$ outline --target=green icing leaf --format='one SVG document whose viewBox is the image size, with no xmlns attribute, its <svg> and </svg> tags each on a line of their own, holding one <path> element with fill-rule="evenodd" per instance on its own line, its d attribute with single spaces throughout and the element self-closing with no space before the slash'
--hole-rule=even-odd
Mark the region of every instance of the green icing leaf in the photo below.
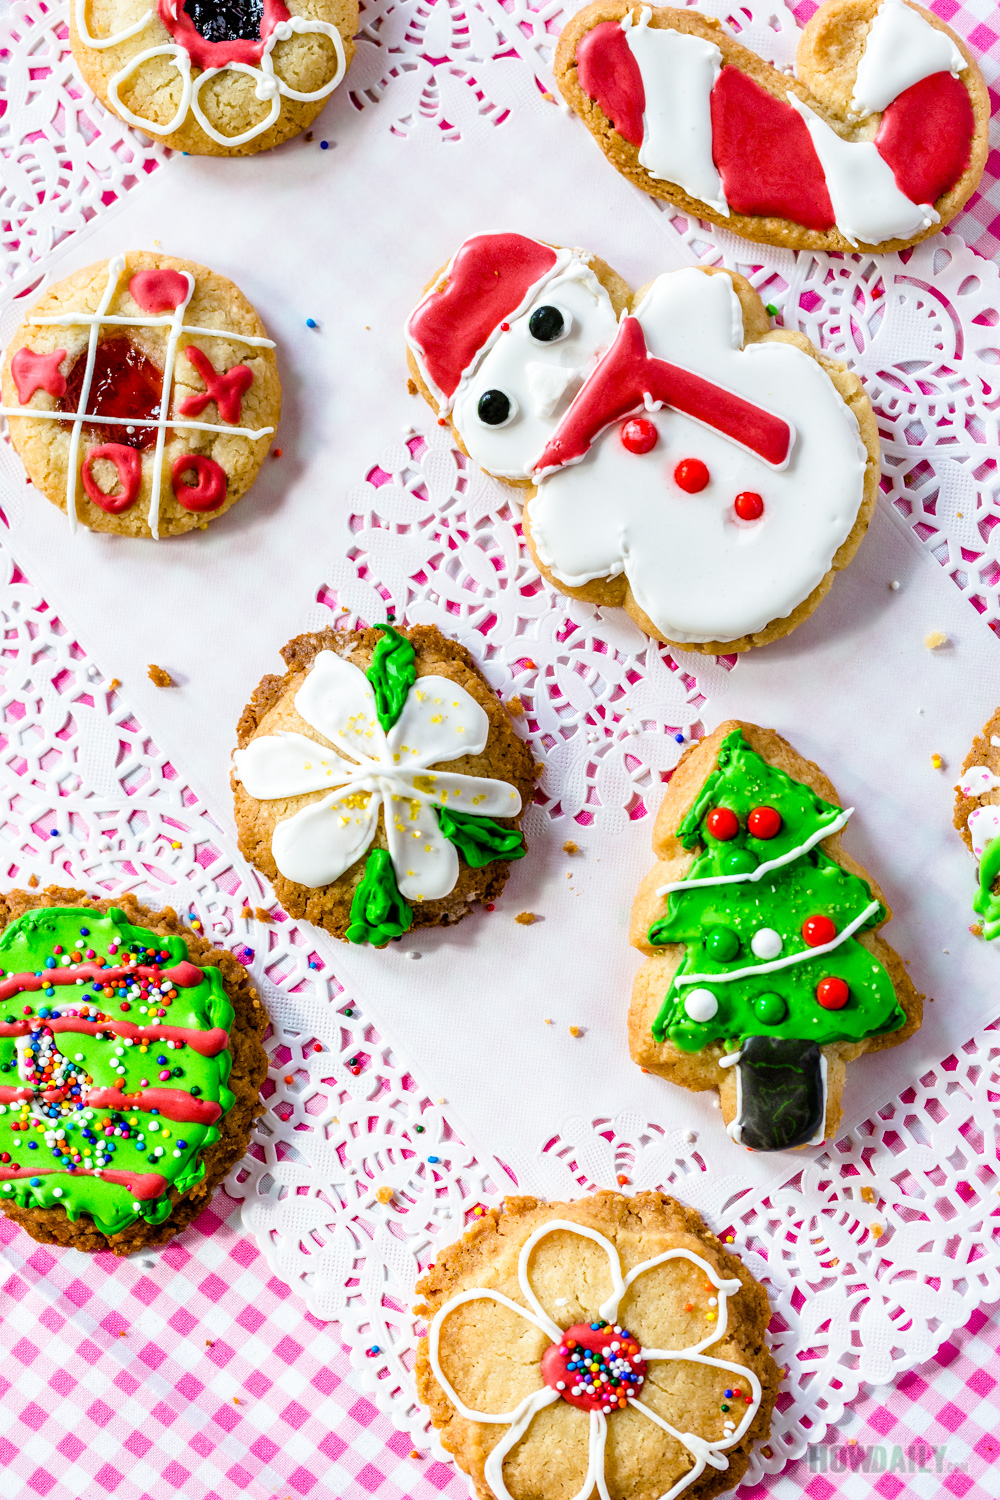
<svg viewBox="0 0 1000 1500">
<path fill-rule="evenodd" d="M 497 858 L 520 859 L 526 852 L 523 836 L 520 830 L 505 827 L 493 819 L 457 812 L 443 807 L 435 808 L 442 834 L 454 844 L 470 867 L 481 868 Z"/>
<path fill-rule="evenodd" d="M 374 627 L 383 631 L 383 635 L 376 645 L 371 664 L 366 674 L 374 691 L 377 715 L 384 731 L 388 733 L 400 716 L 408 694 L 416 679 L 414 650 L 410 642 L 387 622 Z"/>
<path fill-rule="evenodd" d="M 974 911 L 983 918 L 983 937 L 990 941 L 1000 933 L 1000 897 L 992 895 L 992 887 L 1000 873 L 1000 837 L 987 842 L 983 850 L 979 873 L 979 888 L 973 900 Z"/>
<path fill-rule="evenodd" d="M 347 939 L 356 944 L 369 943 L 377 947 L 383 946 L 391 939 L 402 935 L 411 927 L 413 916 L 412 910 L 399 892 L 390 856 L 386 849 L 372 849 L 368 855 L 363 876 L 354 893 L 347 932 Z"/>
</svg>

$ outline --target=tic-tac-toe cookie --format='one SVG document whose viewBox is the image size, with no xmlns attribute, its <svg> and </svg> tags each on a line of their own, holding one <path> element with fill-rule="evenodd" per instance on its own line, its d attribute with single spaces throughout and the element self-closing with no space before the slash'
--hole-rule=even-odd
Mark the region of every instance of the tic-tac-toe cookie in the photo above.
<svg viewBox="0 0 1000 1500">
<path fill-rule="evenodd" d="M 697 11 L 595 0 L 574 16 L 561 34 L 556 61 L 557 82 L 570 107 L 581 117 L 614 167 L 643 190 L 750 239 L 796 248 L 843 251 L 855 248 L 898 250 L 935 232 L 961 209 L 978 185 L 986 160 L 990 104 L 983 78 L 966 45 L 936 16 L 907 0 L 825 0 L 799 38 L 794 76 L 781 73 L 739 43 L 720 22 Z"/>
<path fill-rule="evenodd" d="M 129 124 L 188 154 L 243 155 L 268 149 L 308 128 L 344 76 L 352 58 L 359 14 L 357 0 L 173 0 L 137 0 L 74 0 L 70 7 L 70 38 L 74 58 L 85 80 L 101 102 Z"/>
<path fill-rule="evenodd" d="M 340 938 L 381 947 L 413 928 L 453 924 L 469 913 L 472 901 L 491 902 L 502 892 L 512 862 L 526 853 L 520 815 L 533 794 L 533 759 L 466 649 L 428 625 L 403 630 L 384 624 L 357 633 L 330 629 L 298 637 L 282 650 L 288 671 L 262 680 L 240 721 L 232 774 L 241 852 L 273 882 L 277 898 L 291 915 L 308 919 Z"/>
<path fill-rule="evenodd" d="M 633 907 L 631 941 L 646 957 L 635 982 L 629 1020 L 630 1054 L 641 1067 L 692 1090 L 718 1090 L 729 1135 L 754 1150 L 779 1150 L 820 1143 L 838 1129 L 846 1065 L 865 1052 L 899 1044 L 920 1027 L 922 1004 L 899 957 L 879 933 L 891 914 L 873 878 L 841 848 L 841 836 L 854 809 L 843 809 L 827 776 L 772 730 L 730 720 L 684 753 L 672 777 L 654 824 L 653 848 L 657 863 L 642 882 Z"/>
<path fill-rule="evenodd" d="M 780 1375 L 764 1339 L 770 1315 L 765 1291 L 708 1229 L 697 1212 L 658 1192 L 637 1192 L 633 1198 L 604 1190 L 585 1200 L 558 1204 L 514 1196 L 473 1223 L 459 1242 L 440 1250 L 416 1289 L 422 1300 L 415 1310 L 429 1325 L 418 1349 L 415 1372 L 418 1395 L 479 1500 L 677 1500 L 705 1500 L 735 1486 L 745 1473 L 753 1444 L 767 1438 Z"/>
<path fill-rule="evenodd" d="M 180 924 L 173 910 L 151 911 L 126 894 L 117 902 L 91 899 L 82 892 L 52 887 L 34 894 L 15 890 L 0 898 L 0 1210 L 39 1241 L 122 1255 L 170 1240 L 206 1207 L 215 1188 L 245 1153 L 268 1063 L 262 1044 L 268 1018 L 244 967 Z"/>
<path fill-rule="evenodd" d="M 973 906 L 978 919 L 972 930 L 990 941 L 1000 934 L 1000 709 L 997 709 L 973 744 L 963 764 L 960 780 L 956 788 L 954 824 L 979 864 L 979 888 L 974 897 Z"/>
<path fill-rule="evenodd" d="M 50 287 L 33 306 L 6 349 L 0 378 L 0 412 L 8 417 L 11 439 L 35 488 L 67 514 L 70 525 L 129 536 L 168 537 L 201 527 L 230 508 L 250 487 L 266 455 L 280 415 L 280 387 L 273 344 L 254 308 L 232 282 L 200 265 L 156 254 L 131 252 L 88 267 Z"/>
<path fill-rule="evenodd" d="M 705 652 L 737 652 L 787 634 L 813 611 L 861 541 L 875 506 L 879 472 L 879 437 L 869 400 L 855 375 L 817 350 L 802 334 L 772 327 L 766 310 L 749 283 L 737 273 L 690 268 L 664 273 L 635 293 L 604 262 L 581 250 L 558 248 L 514 233 L 468 239 L 434 280 L 406 323 L 410 374 L 469 455 L 492 476 L 527 489 L 523 528 L 534 560 L 546 578 L 562 592 L 598 605 L 622 605 L 650 636 Z"/>
</svg>

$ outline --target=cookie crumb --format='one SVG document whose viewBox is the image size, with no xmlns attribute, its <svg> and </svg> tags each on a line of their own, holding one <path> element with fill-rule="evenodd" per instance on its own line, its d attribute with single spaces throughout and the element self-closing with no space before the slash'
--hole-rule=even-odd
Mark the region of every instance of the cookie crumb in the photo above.
<svg viewBox="0 0 1000 1500">
<path fill-rule="evenodd" d="M 394 1191 L 390 1185 L 383 1185 L 378 1188 L 376 1192 L 376 1197 L 378 1202 L 385 1205 L 391 1202 L 394 1195 Z"/>
<path fill-rule="evenodd" d="M 533 767 L 533 778 L 536 780 L 540 780 L 544 774 L 546 768 L 543 762 L 535 761 Z"/>
<path fill-rule="evenodd" d="M 943 632 L 939 630 L 935 630 L 928 633 L 924 640 L 925 647 L 931 650 L 939 648 L 947 643 L 948 639 L 947 635 Z"/>
<path fill-rule="evenodd" d="M 580 1027 L 572 1024 L 569 1028 L 569 1032 L 572 1037 L 577 1038 L 583 1035 L 583 1029 Z"/>
<path fill-rule="evenodd" d="M 173 679 L 169 672 L 155 664 L 149 664 L 148 669 L 148 678 L 158 687 L 165 688 L 173 685 Z"/>
<path fill-rule="evenodd" d="M 28 884 L 31 888 L 35 888 L 39 885 L 39 881 L 36 875 L 32 874 L 28 880 Z"/>
<path fill-rule="evenodd" d="M 109 685 L 109 691 L 113 691 L 121 686 L 121 680 L 114 676 Z"/>
<path fill-rule="evenodd" d="M 552 1018 L 545 1018 L 544 1024 L 552 1026 L 554 1023 Z"/>
<path fill-rule="evenodd" d="M 936 752 L 931 755 L 931 764 L 934 769 L 939 770 L 945 765 L 941 754 Z"/>
<path fill-rule="evenodd" d="M 541 93 L 541 97 L 548 102 L 555 102 L 554 97 L 549 91 L 543 90 Z"/>
<path fill-rule="evenodd" d="M 982 924 L 978 923 L 974 923 L 969 927 L 970 934 L 977 937 L 981 937 L 983 932 Z"/>
<path fill-rule="evenodd" d="M 572 840 L 566 840 L 562 846 L 563 852 L 570 856 L 576 855 L 579 851 L 579 846 Z"/>
<path fill-rule="evenodd" d="M 513 718 L 518 718 L 524 715 L 524 710 L 523 704 L 519 696 L 515 695 L 508 699 L 506 705 L 508 711 Z"/>
<path fill-rule="evenodd" d="M 533 924 L 536 920 L 536 916 L 533 912 L 523 911 L 515 916 L 515 922 L 525 926 Z"/>
<path fill-rule="evenodd" d="M 407 392 L 412 396 L 418 395 L 418 387 L 412 378 L 407 380 Z"/>
<path fill-rule="evenodd" d="M 878 1240 L 884 1233 L 884 1227 L 877 1223 L 875 1223 L 870 1226 L 870 1232 L 874 1240 Z"/>
<path fill-rule="evenodd" d="M 861 1195 L 862 1201 L 870 1204 L 876 1202 L 876 1195 L 871 1187 L 866 1185 L 861 1188 Z"/>
<path fill-rule="evenodd" d="M 271 913 L 267 909 L 257 906 L 254 913 L 257 919 L 262 922 L 269 923 L 273 921 Z"/>
</svg>

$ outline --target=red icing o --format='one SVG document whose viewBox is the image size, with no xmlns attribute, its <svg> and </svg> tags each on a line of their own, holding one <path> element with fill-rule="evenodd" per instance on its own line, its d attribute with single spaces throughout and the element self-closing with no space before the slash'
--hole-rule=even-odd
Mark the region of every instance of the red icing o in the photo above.
<svg viewBox="0 0 1000 1500">
<path fill-rule="evenodd" d="M 174 462 L 172 469 L 172 485 L 175 496 L 182 507 L 192 512 L 209 512 L 217 510 L 225 501 L 227 489 L 227 475 L 216 461 L 204 455 L 184 454 Z M 183 476 L 192 470 L 197 478 L 193 485 L 187 482 Z"/>
<path fill-rule="evenodd" d="M 67 352 L 64 348 L 39 355 L 26 346 L 17 350 L 11 361 L 11 373 L 17 392 L 18 400 L 21 405 L 26 405 L 40 388 L 58 400 L 65 394 L 67 384 L 66 377 L 60 373 L 59 367 Z"/>
<path fill-rule="evenodd" d="M 640 1345 L 631 1336 L 624 1338 L 608 1325 L 598 1330 L 592 1329 L 588 1323 L 568 1328 L 558 1343 L 551 1344 L 543 1355 L 541 1369 L 543 1380 L 551 1389 L 560 1389 L 559 1394 L 570 1404 L 585 1411 L 603 1411 L 620 1409 L 630 1396 L 637 1397 L 641 1392 L 647 1369 L 646 1363 L 640 1356 Z M 610 1348 L 613 1341 L 621 1346 L 611 1357 L 626 1360 L 626 1374 L 634 1374 L 637 1379 L 621 1381 L 613 1392 L 609 1384 L 600 1385 L 594 1395 L 584 1391 L 573 1394 L 574 1386 L 589 1378 L 586 1372 L 567 1369 L 568 1364 L 582 1350 L 594 1351 L 600 1356 L 603 1350 Z"/>
<path fill-rule="evenodd" d="M 102 1180 L 127 1188 L 135 1200 L 146 1201 L 162 1197 L 168 1186 L 167 1180 L 161 1174 L 134 1172 L 110 1168 L 90 1169 L 80 1166 L 75 1166 L 69 1176 L 97 1176 Z M 0 1181 L 65 1173 L 67 1169 L 58 1167 L 20 1167 L 0 1165 Z"/>
<path fill-rule="evenodd" d="M 462 375 L 495 330 L 521 306 L 533 285 L 555 266 L 557 255 L 549 246 L 517 234 L 480 235 L 465 241 L 457 252 L 442 286 L 425 297 L 408 321 L 408 334 L 419 350 L 426 369 L 437 388 L 449 398 L 456 391 Z"/>
<path fill-rule="evenodd" d="M 119 514 L 130 508 L 137 498 L 141 481 L 141 456 L 135 449 L 120 443 L 107 443 L 91 448 L 84 459 L 81 469 L 81 477 L 85 491 L 93 503 L 108 514 Z M 120 495 L 106 493 L 97 484 L 92 473 L 92 465 L 99 459 L 109 460 L 115 464 L 122 490 Z"/>
<path fill-rule="evenodd" d="M 171 269 L 147 269 L 134 274 L 129 283 L 130 294 L 143 312 L 150 316 L 161 316 L 173 312 L 184 303 L 188 295 L 189 283 L 186 275 Z"/>
<path fill-rule="evenodd" d="M 712 151 L 730 209 L 740 214 L 784 217 L 813 230 L 824 231 L 834 228 L 835 218 L 824 175 L 804 120 L 791 105 L 773 95 L 736 66 L 723 66 L 711 93 Z"/>
<path fill-rule="evenodd" d="M 605 427 L 643 406 L 646 398 L 674 409 L 719 432 L 776 466 L 787 460 L 792 436 L 789 423 L 698 375 L 648 354 L 642 327 L 635 317 L 627 316 L 621 322 L 616 339 L 579 392 L 535 467 L 538 475 L 582 458 L 596 437 Z"/>
<path fill-rule="evenodd" d="M 619 22 L 607 21 L 599 24 L 586 33 L 577 44 L 576 55 L 578 82 L 584 93 L 597 103 L 618 134 L 639 149 L 643 139 L 644 88 L 638 63 Z"/>
<path fill-rule="evenodd" d="M 940 72 L 924 79 L 903 92 L 885 110 L 875 142 L 878 152 L 891 168 L 898 188 L 912 201 L 919 204 L 933 204 L 955 184 L 966 168 L 970 157 L 975 124 L 971 101 L 964 83 L 947 72 Z"/>
<path fill-rule="evenodd" d="M 156 10 L 159 17 L 173 38 L 185 48 L 194 64 L 200 69 L 219 68 L 233 62 L 255 65 L 260 62 L 266 41 L 277 25 L 290 19 L 290 14 L 282 0 L 264 0 L 258 40 L 237 39 L 214 42 L 207 41 L 198 31 L 184 8 L 184 0 L 157 0 Z"/>
<path fill-rule="evenodd" d="M 196 346 L 188 346 L 183 352 L 205 382 L 207 391 L 186 398 L 178 407 L 179 415 L 197 418 L 212 401 L 216 403 L 220 417 L 227 423 L 235 424 L 240 421 L 242 398 L 254 380 L 253 372 L 244 364 L 237 365 L 224 372 L 217 372 L 208 357 Z"/>
</svg>

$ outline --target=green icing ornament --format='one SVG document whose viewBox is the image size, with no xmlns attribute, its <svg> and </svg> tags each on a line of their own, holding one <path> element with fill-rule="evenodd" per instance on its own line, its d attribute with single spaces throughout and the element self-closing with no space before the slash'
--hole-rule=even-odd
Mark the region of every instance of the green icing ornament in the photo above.
<svg viewBox="0 0 1000 1500">
<path fill-rule="evenodd" d="M 1000 837 L 987 842 L 983 849 L 979 870 L 979 888 L 973 899 L 973 910 L 982 917 L 983 937 L 988 940 L 994 939 L 1000 932 L 1000 897 L 992 895 L 992 887 L 1000 873 Z"/>
<path fill-rule="evenodd" d="M 413 918 L 412 910 L 398 890 L 389 850 L 380 848 L 371 850 L 367 857 L 364 874 L 355 891 L 352 901 L 347 937 L 349 941 L 358 944 L 368 943 L 381 948 L 392 939 L 401 936 L 410 928 Z"/>
<path fill-rule="evenodd" d="M 490 818 L 461 813 L 444 807 L 436 807 L 439 826 L 443 835 L 453 843 L 470 867 L 481 868 L 497 858 L 512 860 L 522 858 L 526 852 L 522 832 L 518 829 L 511 829 Z"/>
<path fill-rule="evenodd" d="M 384 732 L 388 733 L 400 716 L 408 694 L 416 679 L 414 649 L 410 642 L 387 622 L 374 627 L 384 632 L 375 647 L 371 664 L 366 675 L 374 691 L 377 716 Z"/>
</svg>

